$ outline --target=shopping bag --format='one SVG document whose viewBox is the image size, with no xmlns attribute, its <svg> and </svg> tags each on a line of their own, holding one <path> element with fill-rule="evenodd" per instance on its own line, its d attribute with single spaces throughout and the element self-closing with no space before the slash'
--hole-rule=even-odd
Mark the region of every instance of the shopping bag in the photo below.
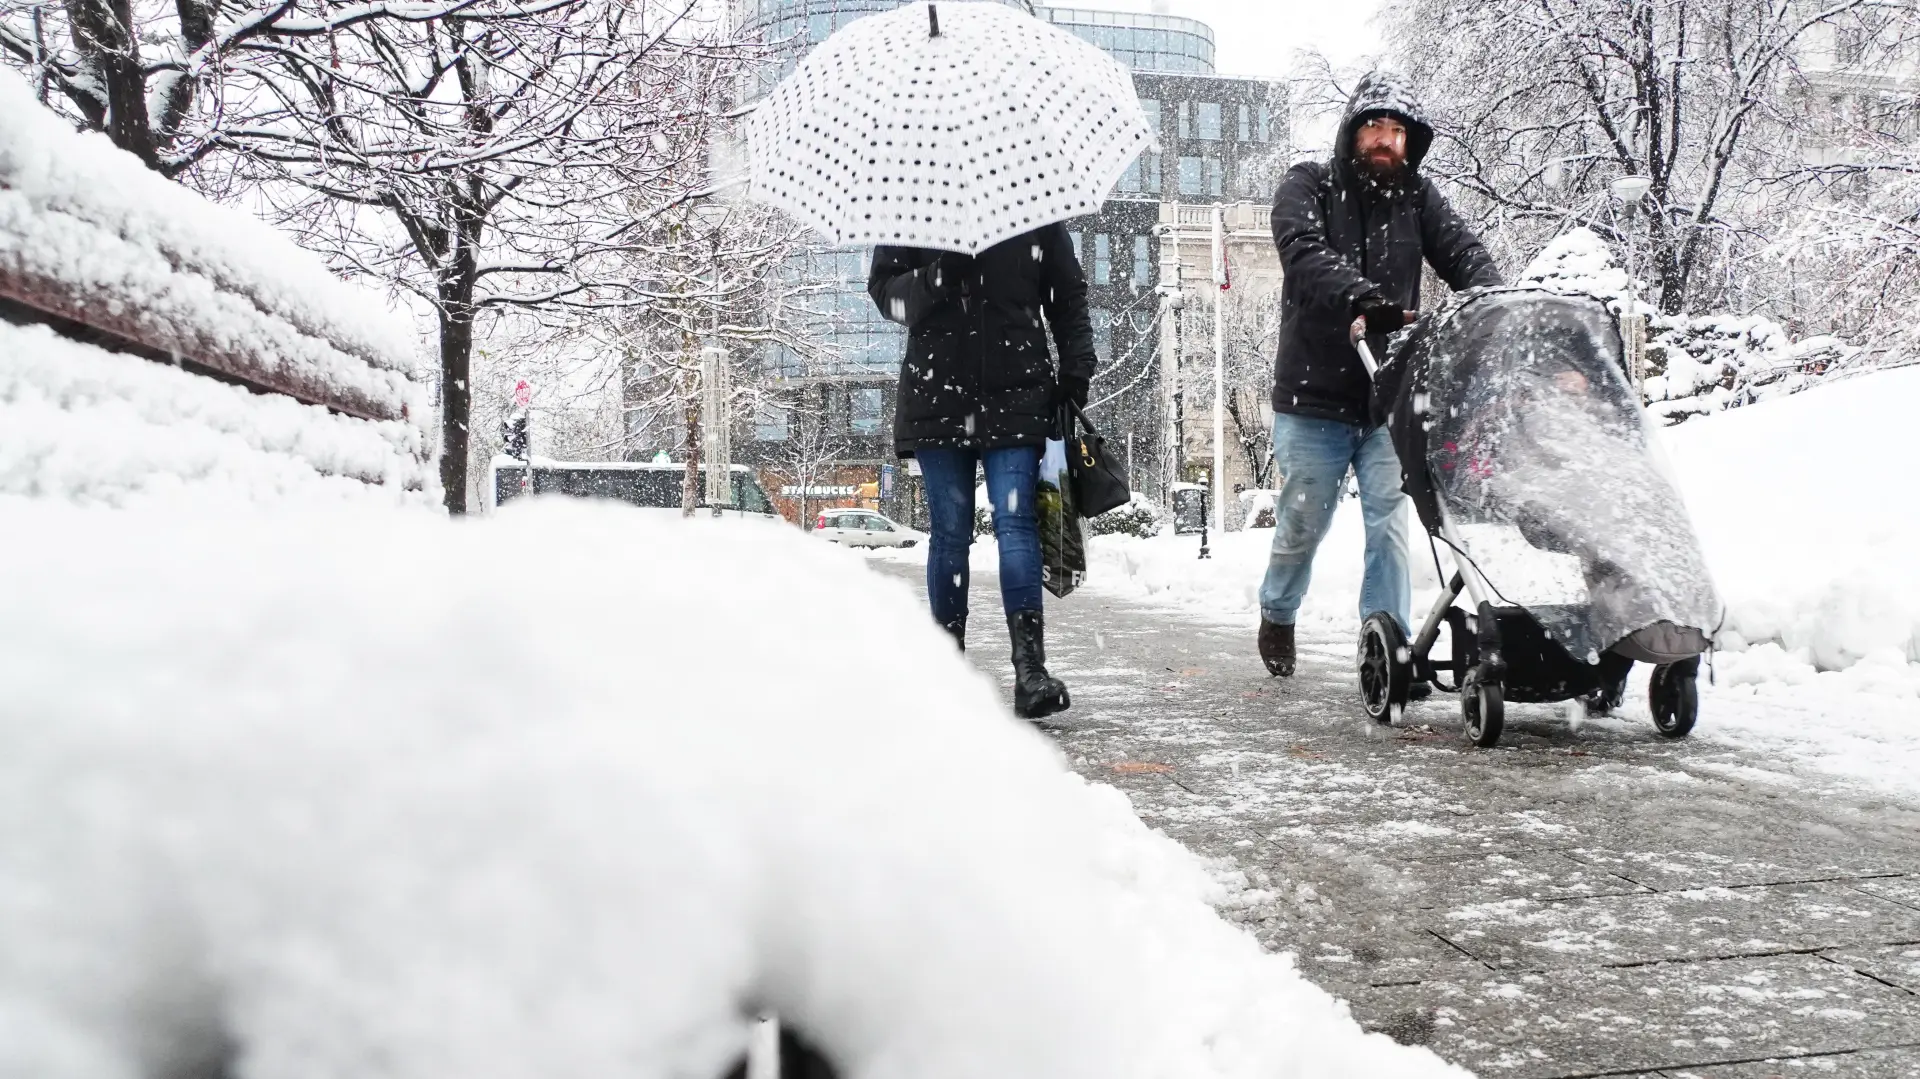
<svg viewBox="0 0 1920 1079">
<path fill-rule="evenodd" d="M 1060 440 L 1048 440 L 1040 465 L 1036 495 L 1036 507 L 1042 559 L 1043 586 L 1056 597 L 1065 597 L 1083 581 L 1087 567 L 1084 521 L 1075 506 L 1065 444 Z"/>
</svg>

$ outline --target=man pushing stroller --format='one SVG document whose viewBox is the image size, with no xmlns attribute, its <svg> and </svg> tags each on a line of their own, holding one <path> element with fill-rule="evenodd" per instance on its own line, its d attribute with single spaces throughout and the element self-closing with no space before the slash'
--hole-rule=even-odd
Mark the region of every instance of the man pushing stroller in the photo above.
<svg viewBox="0 0 1920 1079">
<path fill-rule="evenodd" d="M 1282 316 L 1273 392 L 1273 456 L 1282 479 L 1270 559 L 1260 591 L 1258 649 L 1271 675 L 1291 677 L 1296 665 L 1295 620 L 1309 585 L 1314 555 L 1328 530 L 1347 471 L 1355 472 L 1367 538 L 1359 616 L 1386 611 L 1407 631 L 1410 625 L 1409 536 L 1401 469 L 1386 428 L 1373 426 L 1369 414 L 1370 380 L 1349 339 L 1350 326 L 1361 319 L 1374 354 L 1384 356 L 1386 336 L 1415 320 L 1423 259 L 1455 290 L 1503 283 L 1485 247 L 1419 169 L 1434 134 L 1410 92 L 1391 76 L 1377 72 L 1361 80 L 1344 113 L 1331 161 L 1296 164 L 1276 192 L 1271 228 L 1284 270 Z"/>
</svg>

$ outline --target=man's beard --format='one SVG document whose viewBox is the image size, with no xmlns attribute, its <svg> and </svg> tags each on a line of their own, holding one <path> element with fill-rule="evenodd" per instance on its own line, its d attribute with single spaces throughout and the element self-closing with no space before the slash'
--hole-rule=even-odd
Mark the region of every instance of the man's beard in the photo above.
<svg viewBox="0 0 1920 1079">
<path fill-rule="evenodd" d="M 1352 160 L 1356 173 L 1371 186 L 1390 190 L 1402 187 L 1407 179 L 1410 171 L 1403 156 L 1396 155 L 1372 156 L 1356 152 Z"/>
</svg>

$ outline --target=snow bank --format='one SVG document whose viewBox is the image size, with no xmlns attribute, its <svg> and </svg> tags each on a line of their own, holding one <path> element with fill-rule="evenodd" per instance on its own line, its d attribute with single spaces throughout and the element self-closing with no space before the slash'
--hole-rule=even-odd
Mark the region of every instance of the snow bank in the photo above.
<svg viewBox="0 0 1920 1079">
<path fill-rule="evenodd" d="M 7 508 L 13 559 L 27 565 L 0 611 L 0 987 L 0 1073 L 64 1079 L 212 1072 L 197 1065 L 237 1051 L 251 1077 L 715 1076 L 743 1049 L 753 1008 L 775 1008 L 843 1064 L 847 1078 L 1463 1076 L 1428 1053 L 1361 1032 L 1340 1005 L 1208 909 L 1214 886 L 1193 855 L 1139 823 L 1120 793 L 1076 779 L 1042 737 L 1006 716 L 994 688 L 945 643 L 911 593 L 792 529 L 671 520 L 617 506 L 537 500 L 473 522 L 376 512 L 178 515 L 27 501 Z M 402 564 L 393 549 L 432 553 Z"/>
<path fill-rule="evenodd" d="M 155 362 L 70 341 L 43 327 L 0 323 L 0 494 L 62 498 L 84 503 L 127 505 L 150 499 L 203 498 L 258 500 L 290 497 L 364 500 L 431 506 L 437 504 L 437 479 L 420 430 L 409 422 L 356 420 L 279 395 L 264 395 Z"/>
<path fill-rule="evenodd" d="M 367 292 L 336 279 L 317 257 L 242 210 L 219 206 L 143 167 L 99 134 L 77 133 L 61 118 L 38 104 L 18 74 L 0 70 L 0 278 L 16 300 L 207 364 L 244 379 L 377 418 L 396 420 L 424 415 L 427 398 L 416 380 L 417 346 L 411 327 Z"/>
<path fill-rule="evenodd" d="M 1666 445 L 1729 610 L 1724 640 L 1735 653 L 1766 642 L 1777 646 L 1773 667 L 1790 660 L 1812 674 L 1856 670 L 1849 678 L 1874 691 L 1920 697 L 1920 605 L 1920 506 L 1912 497 L 1910 418 L 1920 406 L 1920 368 L 1904 368 L 1833 382 L 1795 396 L 1751 406 L 1666 432 Z"/>
<path fill-rule="evenodd" d="M 1198 560 L 1199 535 L 1165 535 L 1145 540 L 1127 536 L 1102 536 L 1090 540 L 1089 588 L 1153 601 L 1201 617 L 1230 620 L 1247 625 L 1250 635 L 1259 618 L 1259 591 L 1274 534 L 1272 527 L 1210 534 L 1210 558 Z M 1364 531 L 1355 497 L 1342 499 L 1314 565 L 1312 582 L 1298 616 L 1303 633 L 1332 633 L 1353 637 L 1360 623 L 1358 604 L 1364 567 Z M 1423 616 L 1439 586 L 1421 529 L 1411 522 L 1414 545 L 1411 570 L 1415 591 L 1415 618 Z"/>
</svg>

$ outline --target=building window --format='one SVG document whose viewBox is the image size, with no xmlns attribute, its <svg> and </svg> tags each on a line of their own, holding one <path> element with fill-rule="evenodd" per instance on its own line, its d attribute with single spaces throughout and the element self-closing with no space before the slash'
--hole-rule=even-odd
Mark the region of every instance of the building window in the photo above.
<svg viewBox="0 0 1920 1079">
<path fill-rule="evenodd" d="M 1237 137 L 1239 141 L 1246 142 L 1252 141 L 1253 127 L 1253 108 L 1245 103 L 1237 105 Z"/>
<path fill-rule="evenodd" d="M 1157 99 L 1147 99 L 1140 102 L 1149 124 L 1156 139 L 1160 137 L 1163 131 L 1161 102 Z"/>
<path fill-rule="evenodd" d="M 1273 124 L 1272 111 L 1270 105 L 1262 104 L 1259 108 L 1259 114 L 1256 135 L 1256 142 L 1267 143 L 1273 141 Z"/>
<path fill-rule="evenodd" d="M 785 441 L 789 436 L 789 414 L 786 410 L 768 405 L 756 414 L 754 422 L 755 438 L 762 442 L 776 442 Z"/>
<path fill-rule="evenodd" d="M 1123 194 L 1158 193 L 1160 189 L 1160 164 L 1158 155 L 1148 152 L 1140 155 L 1130 164 L 1119 180 L 1117 191 Z"/>
<path fill-rule="evenodd" d="M 1835 56 L 1838 64 L 1848 66 L 1859 64 L 1865 54 L 1865 35 L 1859 27 L 1836 27 L 1835 32 Z"/>
<path fill-rule="evenodd" d="M 1081 265 L 1085 265 L 1083 241 L 1084 235 L 1082 231 L 1075 230 L 1069 232 L 1070 244 L 1075 261 Z"/>
<path fill-rule="evenodd" d="M 1111 283 L 1112 254 L 1111 249 L 1111 235 L 1106 233 L 1097 233 L 1094 238 L 1093 283 L 1097 285 L 1106 285 Z"/>
<path fill-rule="evenodd" d="M 1196 156 L 1182 156 L 1179 161 L 1179 194 L 1197 196 L 1203 194 L 1205 189 L 1201 158 Z"/>
<path fill-rule="evenodd" d="M 1183 101 L 1176 103 L 1178 124 L 1177 123 L 1178 137 L 1184 140 L 1192 137 L 1191 112 L 1191 102 Z"/>
<path fill-rule="evenodd" d="M 1222 105 L 1214 102 L 1203 102 L 1197 104 L 1198 119 L 1197 124 L 1197 138 L 1208 141 L 1222 141 Z"/>
<path fill-rule="evenodd" d="M 883 390 L 877 387 L 851 389 L 849 393 L 849 426 L 854 435 L 874 435 L 881 431 L 883 420 Z"/>
<path fill-rule="evenodd" d="M 1107 308 L 1095 307 L 1090 310 L 1090 319 L 1092 327 L 1095 350 L 1101 360 L 1108 363 L 1113 362 L 1113 353 L 1112 312 Z"/>
<path fill-rule="evenodd" d="M 1133 238 L 1133 282 L 1138 286 L 1152 284 L 1152 265 L 1150 257 L 1150 245 L 1148 236 L 1141 235 Z"/>
</svg>

